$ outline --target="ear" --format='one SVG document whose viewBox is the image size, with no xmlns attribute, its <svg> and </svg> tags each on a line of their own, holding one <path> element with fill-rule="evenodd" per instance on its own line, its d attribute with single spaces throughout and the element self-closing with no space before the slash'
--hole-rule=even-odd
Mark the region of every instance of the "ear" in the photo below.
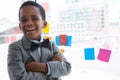
<svg viewBox="0 0 120 80">
<path fill-rule="evenodd" d="M 43 28 L 47 27 L 47 23 L 48 24 L 46 20 L 44 23 L 44 24 Z"/>
<path fill-rule="evenodd" d="M 21 24 L 19 22 L 19 28 L 22 32 Z"/>
</svg>

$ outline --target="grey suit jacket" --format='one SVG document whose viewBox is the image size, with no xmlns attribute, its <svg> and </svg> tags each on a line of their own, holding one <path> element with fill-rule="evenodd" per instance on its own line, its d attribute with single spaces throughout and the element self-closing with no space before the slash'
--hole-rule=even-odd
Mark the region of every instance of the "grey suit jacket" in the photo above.
<svg viewBox="0 0 120 80">
<path fill-rule="evenodd" d="M 59 53 L 59 55 L 63 56 L 59 51 L 58 47 L 56 46 L 54 42 L 50 41 L 48 45 L 50 45 L 50 49 L 43 47 L 41 49 L 42 53 L 41 51 L 42 56 L 41 54 L 41 60 L 38 56 L 38 54 L 35 54 L 35 51 L 33 55 L 33 51 L 30 50 L 31 45 L 31 41 L 29 40 L 24 36 L 23 36 L 21 40 L 15 42 L 10 44 L 8 50 L 9 48 L 8 53 L 7 62 L 8 72 L 10 79 L 11 80 L 61 80 L 60 77 L 68 75 L 71 71 L 71 65 L 64 57 L 64 61 L 63 62 L 57 61 L 51 61 L 52 58 L 55 53 Z M 30 60 L 38 62 L 43 62 L 49 64 L 50 71 L 50 75 L 48 76 L 47 74 L 40 72 L 26 72 L 25 65 L 28 61 L 32 61 Z"/>
</svg>

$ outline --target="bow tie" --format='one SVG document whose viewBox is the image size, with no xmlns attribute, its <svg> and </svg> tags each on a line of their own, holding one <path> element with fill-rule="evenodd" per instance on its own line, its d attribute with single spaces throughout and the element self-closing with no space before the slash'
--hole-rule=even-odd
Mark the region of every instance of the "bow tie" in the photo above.
<svg viewBox="0 0 120 80">
<path fill-rule="evenodd" d="M 33 51 L 39 47 L 41 47 L 42 43 L 36 43 L 32 42 L 31 47 L 31 51 Z"/>
<path fill-rule="evenodd" d="M 31 51 L 35 51 L 33 50 L 38 49 L 38 47 L 45 47 L 49 49 L 50 49 L 49 39 L 44 39 L 44 41 L 40 43 L 36 43 L 32 42 L 31 47 Z"/>
</svg>

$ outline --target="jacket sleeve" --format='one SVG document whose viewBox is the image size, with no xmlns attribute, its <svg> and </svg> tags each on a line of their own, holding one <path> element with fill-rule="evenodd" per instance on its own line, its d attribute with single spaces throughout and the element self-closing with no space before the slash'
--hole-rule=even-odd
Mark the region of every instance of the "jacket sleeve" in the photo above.
<svg viewBox="0 0 120 80">
<path fill-rule="evenodd" d="M 52 44 L 52 49 L 54 54 L 57 53 L 65 58 L 64 59 L 62 62 L 58 61 L 49 61 L 48 63 L 50 70 L 50 76 L 53 77 L 60 77 L 68 75 L 71 71 L 71 65 L 69 61 L 68 63 L 68 61 L 59 50 L 57 46 L 53 41 Z"/>
<path fill-rule="evenodd" d="M 17 44 L 13 44 L 9 45 L 9 46 L 8 50 L 9 48 L 8 52 L 7 63 L 8 72 L 10 80 L 47 80 L 45 78 L 45 74 L 44 74 L 40 72 L 26 72 L 26 70 L 24 66 L 26 65 L 24 64 L 22 54 L 23 54 L 20 48 Z"/>
</svg>

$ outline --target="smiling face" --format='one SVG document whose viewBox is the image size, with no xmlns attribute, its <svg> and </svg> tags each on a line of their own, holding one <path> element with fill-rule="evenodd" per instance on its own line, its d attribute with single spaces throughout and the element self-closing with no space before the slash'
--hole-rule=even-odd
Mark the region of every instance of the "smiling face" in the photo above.
<svg viewBox="0 0 120 80">
<path fill-rule="evenodd" d="M 28 6 L 23 6 L 25 7 L 21 8 L 20 13 L 20 21 L 19 26 L 22 31 L 26 36 L 27 37 L 31 39 L 39 40 L 40 38 L 41 33 L 42 29 L 43 28 L 47 25 L 45 25 L 46 23 L 42 18 L 41 14 L 38 8 L 34 6 L 30 5 L 26 5 Z"/>
</svg>

